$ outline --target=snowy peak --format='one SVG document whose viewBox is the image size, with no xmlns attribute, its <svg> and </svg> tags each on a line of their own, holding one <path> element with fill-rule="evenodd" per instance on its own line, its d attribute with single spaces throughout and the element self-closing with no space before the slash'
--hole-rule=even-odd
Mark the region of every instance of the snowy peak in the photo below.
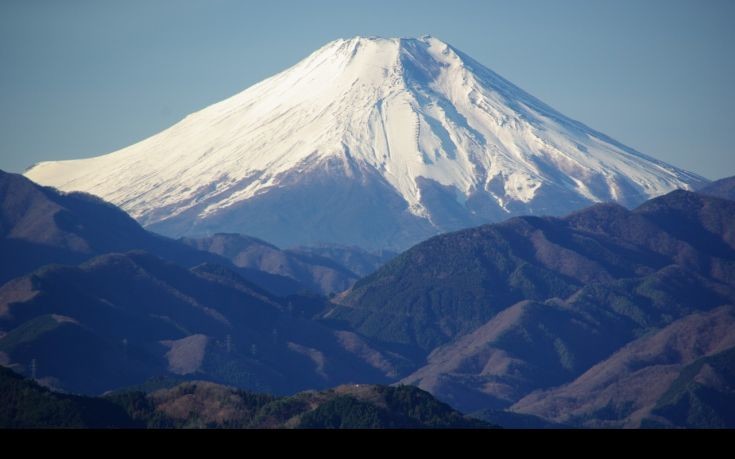
<svg viewBox="0 0 735 459">
<path fill-rule="evenodd" d="M 418 39 L 361 37 L 330 42 L 290 68 L 229 98 L 195 113 L 157 135 L 119 151 L 92 159 L 41 163 L 26 173 L 31 179 L 66 190 L 81 190 L 97 194 L 123 207 L 144 224 L 175 235 L 195 233 L 206 229 L 247 232 L 271 240 L 270 229 L 241 221 L 244 216 L 263 218 L 252 209 L 266 201 L 283 213 L 282 220 L 303 224 L 303 216 L 289 206 L 315 192 L 311 199 L 324 199 L 328 181 L 333 189 L 349 188 L 353 206 L 376 193 L 393 204 L 389 218 L 381 228 L 401 240 L 381 247 L 394 247 L 435 232 L 496 220 L 518 213 L 561 213 L 598 201 L 617 201 L 630 206 L 677 188 L 689 189 L 704 179 L 643 155 L 559 113 L 443 41 L 427 36 Z M 279 243 L 340 242 L 357 243 L 381 237 L 377 234 L 348 235 L 345 241 L 316 239 L 325 232 L 317 227 L 307 240 L 284 236 Z M 316 225 L 332 225 L 326 215 Z"/>
</svg>

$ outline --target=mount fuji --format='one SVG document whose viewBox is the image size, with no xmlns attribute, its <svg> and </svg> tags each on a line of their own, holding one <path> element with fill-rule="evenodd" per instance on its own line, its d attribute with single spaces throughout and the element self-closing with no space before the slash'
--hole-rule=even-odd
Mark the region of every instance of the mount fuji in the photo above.
<svg viewBox="0 0 735 459">
<path fill-rule="evenodd" d="M 559 113 L 447 43 L 429 36 L 416 39 L 361 37 L 330 42 L 290 68 L 220 102 L 192 114 L 166 130 L 121 150 L 95 158 L 37 163 L 24 174 L 32 180 L 65 191 L 87 191 L 120 206 L 149 229 L 172 236 L 192 236 L 215 232 L 240 232 L 285 246 L 331 243 L 377 248 L 403 249 L 433 234 L 496 221 L 518 214 L 564 214 L 595 202 L 614 201 L 630 207 L 677 188 L 693 189 L 705 184 L 705 179 L 645 155 Z"/>
</svg>

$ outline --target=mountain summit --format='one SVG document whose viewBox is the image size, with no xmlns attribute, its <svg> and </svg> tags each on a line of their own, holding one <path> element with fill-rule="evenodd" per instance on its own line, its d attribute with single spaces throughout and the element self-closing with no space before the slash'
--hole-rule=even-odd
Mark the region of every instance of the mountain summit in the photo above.
<svg viewBox="0 0 735 459">
<path fill-rule="evenodd" d="M 642 154 L 574 120 L 569 119 L 453 47 L 433 37 L 410 39 L 360 37 L 330 42 L 294 66 L 230 98 L 192 114 L 159 134 L 116 152 L 89 159 L 39 163 L 25 174 L 41 184 L 93 193 L 122 207 L 149 229 L 175 236 L 220 232 L 247 233 L 285 246 L 323 242 L 359 245 L 370 248 L 403 248 L 436 233 L 499 220 L 515 214 L 561 214 L 595 202 L 614 200 L 629 207 L 677 188 L 693 189 L 707 180 Z"/>
</svg>

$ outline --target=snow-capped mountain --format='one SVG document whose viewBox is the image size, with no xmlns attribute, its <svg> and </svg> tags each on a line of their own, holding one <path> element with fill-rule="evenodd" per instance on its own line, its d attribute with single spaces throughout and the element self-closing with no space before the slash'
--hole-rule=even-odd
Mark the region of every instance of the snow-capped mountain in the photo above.
<svg viewBox="0 0 735 459">
<path fill-rule="evenodd" d="M 163 132 L 116 152 L 89 159 L 38 163 L 24 174 L 32 180 L 67 191 L 76 190 L 93 193 L 119 205 L 148 228 L 174 236 L 221 231 L 250 234 L 285 246 L 322 242 L 355 244 L 370 248 L 402 248 L 439 232 L 490 222 L 518 214 L 562 214 L 594 202 L 615 201 L 630 206 L 677 188 L 691 189 L 704 183 L 705 179 L 642 154 L 574 120 L 569 119 L 453 47 L 433 37 L 395 39 L 358 37 L 330 42 L 294 66 L 230 98 L 192 114 Z"/>
</svg>

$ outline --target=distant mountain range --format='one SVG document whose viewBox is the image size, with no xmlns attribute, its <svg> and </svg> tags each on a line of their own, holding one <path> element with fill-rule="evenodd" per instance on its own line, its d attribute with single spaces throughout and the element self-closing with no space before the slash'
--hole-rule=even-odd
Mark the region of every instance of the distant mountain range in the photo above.
<svg viewBox="0 0 735 459">
<path fill-rule="evenodd" d="M 215 234 L 214 236 L 199 238 L 183 238 L 179 240 L 189 246 L 225 257 L 238 267 L 257 270 L 292 279 L 297 281 L 309 290 L 326 294 L 341 292 L 353 285 L 361 276 L 371 273 L 394 256 L 393 252 L 371 253 L 357 247 L 324 246 L 320 247 L 305 247 L 282 250 L 260 239 L 236 234 Z"/>
<path fill-rule="evenodd" d="M 350 331 L 337 332 L 308 319 L 324 307 L 321 300 L 298 297 L 280 298 L 271 295 L 240 278 L 236 273 L 216 265 L 200 265 L 192 269 L 185 269 L 144 252 L 102 255 L 76 267 L 48 266 L 9 282 L 0 288 L 0 327 L 5 333 L 0 340 L 0 356 L 6 365 L 19 366 L 26 375 L 35 364 L 37 378 L 50 386 L 78 393 L 96 394 L 165 374 L 205 377 L 211 380 L 250 389 L 282 394 L 313 388 L 322 388 L 353 381 L 389 382 L 389 375 L 396 373 L 391 356 L 383 355 Z"/>
<path fill-rule="evenodd" d="M 239 235 L 218 235 L 200 240 L 190 239 L 176 241 L 145 230 L 124 212 L 96 197 L 82 193 L 63 193 L 53 189 L 40 186 L 21 176 L 0 171 L 0 248 L 7 259 L 0 266 L 0 284 L 49 263 L 75 264 L 104 253 L 143 250 L 186 267 L 192 267 L 205 262 L 227 266 L 248 280 L 277 295 L 285 295 L 301 292 L 329 293 L 347 288 L 362 274 L 373 271 L 392 254 L 374 255 L 358 248 L 334 247 L 336 259 L 331 259 L 327 249 L 308 248 L 285 252 L 263 241 Z M 340 256 L 359 273 L 353 272 L 339 264 Z"/>
<path fill-rule="evenodd" d="M 735 200 L 735 176 L 718 180 L 706 185 L 696 191 L 700 193 L 731 200 Z"/>
<path fill-rule="evenodd" d="M 0 270 L 9 280 L 0 287 L 0 364 L 48 387 L 74 393 L 96 395 L 164 378 L 187 383 L 181 391 L 209 391 L 210 386 L 197 380 L 285 396 L 309 389 L 323 390 L 345 384 L 414 384 L 463 412 L 476 414 L 494 424 L 533 427 L 585 426 L 590 427 L 734 427 L 735 374 L 735 201 L 679 190 L 647 202 L 632 211 L 615 204 L 599 204 L 563 217 L 522 217 L 431 238 L 406 251 L 329 300 L 321 295 L 278 291 L 275 282 L 265 289 L 261 279 L 327 291 L 354 282 L 358 265 L 369 272 L 382 258 L 349 248 L 324 247 L 281 250 L 265 242 L 244 236 L 220 234 L 203 239 L 175 241 L 147 232 L 114 206 L 86 195 L 58 193 L 12 173 L 0 175 L 0 231 L 3 254 Z M 323 423 L 353 408 L 379 419 L 393 419 L 358 403 L 341 400 L 317 418 Z M 189 406 L 171 391 L 154 400 L 145 394 L 137 406 Z M 211 394 L 232 394 L 232 406 L 240 406 L 248 397 L 217 387 Z M 161 407 L 163 419 L 180 426 L 192 420 L 172 414 Z M 376 397 L 386 389 L 368 389 L 366 398 Z M 158 414 L 143 418 L 146 425 L 155 425 Z M 283 419 L 271 425 L 295 425 Z"/>
<path fill-rule="evenodd" d="M 503 220 L 514 215 L 562 215 L 597 202 L 613 201 L 629 207 L 678 188 L 696 189 L 708 180 L 645 155 L 577 121 L 568 118 L 447 43 L 429 36 L 415 39 L 362 37 L 330 42 L 290 68 L 227 99 L 192 114 L 166 130 L 121 150 L 95 158 L 38 163 L 25 173 L 31 180 L 63 190 L 89 192 L 122 207 L 147 228 L 173 237 L 228 233 L 246 233 L 284 247 L 330 243 L 367 248 L 402 250 L 435 234 Z"/>
</svg>

